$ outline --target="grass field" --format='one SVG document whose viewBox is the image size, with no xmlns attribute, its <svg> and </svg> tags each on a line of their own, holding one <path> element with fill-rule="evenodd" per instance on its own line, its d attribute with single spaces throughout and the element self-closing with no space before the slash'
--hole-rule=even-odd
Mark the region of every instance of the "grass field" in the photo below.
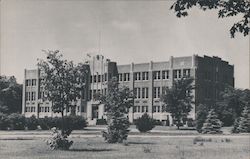
<svg viewBox="0 0 250 159">
<path fill-rule="evenodd" d="M 194 138 L 197 136 L 181 137 L 129 137 L 127 142 L 128 144 L 106 144 L 101 137 L 83 138 L 73 138 L 74 143 L 69 151 L 53 151 L 49 149 L 45 143 L 44 139 L 39 138 L 26 140 L 28 139 L 19 140 L 13 139 L 0 139 L 0 159 L 6 159 L 11 158 L 28 159 L 49 158 L 47 159 L 60 158 L 78 158 L 95 159 L 97 158 L 108 159 L 112 158 L 117 159 L 125 159 L 129 158 L 136 159 L 204 159 L 249 159 L 250 153 L 250 139 L 248 135 L 242 136 L 217 136 L 201 137 L 211 140 L 207 141 L 194 143 Z M 228 142 L 225 141 L 227 137 Z"/>
</svg>

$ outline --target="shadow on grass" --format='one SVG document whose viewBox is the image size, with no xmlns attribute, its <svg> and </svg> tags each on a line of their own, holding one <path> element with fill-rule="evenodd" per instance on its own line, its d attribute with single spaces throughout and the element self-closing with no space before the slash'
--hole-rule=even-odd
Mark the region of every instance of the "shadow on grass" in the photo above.
<svg viewBox="0 0 250 159">
<path fill-rule="evenodd" d="M 114 149 L 90 149 L 92 148 L 88 149 L 80 149 L 72 148 L 74 149 L 70 149 L 67 151 L 78 152 L 99 152 L 110 151 L 114 151 Z"/>
<path fill-rule="evenodd" d="M 128 144 L 142 145 L 153 145 L 157 143 L 149 142 L 128 142 Z"/>
</svg>

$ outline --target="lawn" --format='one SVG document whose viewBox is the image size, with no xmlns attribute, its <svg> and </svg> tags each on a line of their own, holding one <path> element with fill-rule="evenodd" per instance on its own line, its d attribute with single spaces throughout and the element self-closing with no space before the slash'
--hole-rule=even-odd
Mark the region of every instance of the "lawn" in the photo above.
<svg viewBox="0 0 250 159">
<path fill-rule="evenodd" d="M 69 151 L 53 151 L 49 149 L 45 143 L 44 139 L 39 138 L 18 140 L 0 139 L 0 158 L 5 159 L 12 158 L 27 159 L 50 158 L 48 159 L 59 158 L 78 158 L 95 159 L 97 158 L 108 159 L 112 158 L 117 159 L 128 159 L 126 158 L 138 159 L 202 159 L 249 159 L 250 153 L 249 135 L 237 136 L 204 136 L 201 138 L 210 139 L 209 141 L 200 142 L 194 143 L 194 138 L 197 136 L 193 136 L 185 137 L 176 137 L 172 136 L 166 137 L 129 137 L 127 142 L 128 144 L 106 144 L 101 137 L 81 138 L 71 138 L 75 142 Z"/>
</svg>

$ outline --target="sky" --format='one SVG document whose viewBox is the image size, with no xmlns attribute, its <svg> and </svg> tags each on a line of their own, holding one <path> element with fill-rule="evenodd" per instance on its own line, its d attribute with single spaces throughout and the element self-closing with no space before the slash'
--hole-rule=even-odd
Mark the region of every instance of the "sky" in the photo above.
<svg viewBox="0 0 250 159">
<path fill-rule="evenodd" d="M 3 75 L 14 75 L 19 83 L 23 83 L 24 69 L 36 69 L 37 59 L 46 57 L 42 50 L 60 50 L 64 57 L 75 62 L 82 62 L 86 57 L 86 53 L 95 54 L 101 54 L 120 64 L 137 63 L 153 61 L 168 61 L 171 55 L 176 57 L 185 56 L 190 56 L 194 54 L 213 56 L 218 56 L 234 65 L 235 69 L 235 86 L 238 88 L 249 88 L 249 36 L 245 37 L 238 33 L 234 39 L 230 38 L 229 28 L 241 18 L 238 17 L 219 19 L 216 11 L 203 11 L 194 8 L 189 11 L 189 16 L 182 18 L 177 18 L 172 10 L 169 9 L 173 2 L 165 0 L 159 1 L 140 0 L 132 1 L 110 1 L 64 0 L 1 0 L 0 5 L 0 19 L 1 38 L 0 47 L 0 73 Z"/>
</svg>

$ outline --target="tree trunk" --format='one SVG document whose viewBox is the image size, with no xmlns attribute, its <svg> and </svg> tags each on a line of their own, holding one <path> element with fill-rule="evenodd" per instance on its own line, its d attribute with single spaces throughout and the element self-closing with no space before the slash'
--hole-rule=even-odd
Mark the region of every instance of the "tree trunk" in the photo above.
<svg viewBox="0 0 250 159">
<path fill-rule="evenodd" d="M 62 118 L 62 122 L 61 125 L 62 123 L 61 127 L 62 126 L 61 130 L 61 134 L 64 135 L 64 113 L 62 109 L 61 114 Z"/>
</svg>

